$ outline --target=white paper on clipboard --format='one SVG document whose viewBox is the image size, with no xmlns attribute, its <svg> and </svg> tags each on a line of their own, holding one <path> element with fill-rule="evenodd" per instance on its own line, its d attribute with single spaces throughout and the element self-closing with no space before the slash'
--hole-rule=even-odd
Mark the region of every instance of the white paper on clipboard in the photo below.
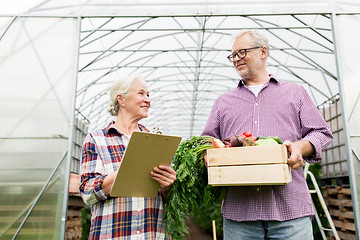
<svg viewBox="0 0 360 240">
<path fill-rule="evenodd" d="M 114 180 L 112 188 L 110 192 L 110 197 L 154 197 L 157 195 L 159 188 L 159 183 L 151 178 L 150 173 L 154 168 L 162 164 L 165 165 L 170 165 L 182 138 L 178 136 L 163 135 L 145 132 L 133 132 L 128 145 L 124 154 L 120 168 Z"/>
</svg>

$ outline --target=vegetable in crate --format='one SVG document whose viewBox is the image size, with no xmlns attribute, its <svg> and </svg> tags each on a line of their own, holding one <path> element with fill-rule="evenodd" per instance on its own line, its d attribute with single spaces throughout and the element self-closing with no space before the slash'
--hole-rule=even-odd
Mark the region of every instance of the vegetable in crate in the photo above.
<svg viewBox="0 0 360 240">
<path fill-rule="evenodd" d="M 234 135 L 234 136 L 230 138 L 230 143 L 231 147 L 251 146 L 255 146 L 255 143 L 256 139 L 252 134 L 250 131 L 246 131 L 239 135 Z"/>
<path fill-rule="evenodd" d="M 165 207 L 164 217 L 167 222 L 166 232 L 171 234 L 172 238 L 177 240 L 185 238 L 185 234 L 189 231 L 184 221 L 190 216 L 193 208 L 197 206 L 200 202 L 204 202 L 209 205 L 220 201 L 224 198 L 227 189 L 223 187 L 213 187 L 209 185 L 208 186 L 207 171 L 204 164 L 203 157 L 207 149 L 213 148 L 212 144 L 211 137 L 207 136 L 196 136 L 188 140 L 183 141 L 180 145 L 175 155 L 173 162 L 173 168 L 177 173 L 177 178 L 170 189 L 167 196 L 167 200 Z"/>
<path fill-rule="evenodd" d="M 278 137 L 277 136 L 275 137 L 261 137 L 261 136 L 257 138 L 256 145 L 257 146 L 271 145 L 275 145 L 282 144 L 282 140 Z"/>
<path fill-rule="evenodd" d="M 230 145 L 233 147 L 240 147 L 244 145 L 245 137 L 242 135 L 233 135 L 235 136 L 231 137 L 230 141 Z"/>
<path fill-rule="evenodd" d="M 213 148 L 224 148 L 225 146 L 225 144 L 219 139 L 211 137 L 211 141 Z"/>
<path fill-rule="evenodd" d="M 252 135 L 253 134 L 249 131 L 245 131 L 244 133 L 243 131 L 243 135 L 247 138 L 247 137 L 251 137 Z"/>
<path fill-rule="evenodd" d="M 244 142 L 244 146 L 254 146 L 256 145 L 255 141 L 256 143 L 256 139 L 255 138 L 251 136 L 252 137 L 249 137 L 245 138 Z"/>
</svg>

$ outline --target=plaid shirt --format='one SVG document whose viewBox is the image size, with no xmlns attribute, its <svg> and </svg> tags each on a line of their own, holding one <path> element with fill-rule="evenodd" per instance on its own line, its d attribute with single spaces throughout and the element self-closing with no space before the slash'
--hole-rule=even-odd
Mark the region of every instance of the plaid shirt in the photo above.
<svg viewBox="0 0 360 240">
<path fill-rule="evenodd" d="M 306 91 L 302 86 L 289 82 L 282 82 L 270 75 L 270 80 L 262 88 L 256 97 L 241 79 L 238 87 L 220 96 L 215 102 L 209 118 L 202 135 L 208 135 L 222 139 L 250 130 L 254 136 L 278 136 L 283 140 L 289 140 L 293 142 L 302 139 L 308 140 L 314 147 L 315 153 L 311 156 L 303 159 L 309 162 L 321 161 L 322 150 L 333 140 L 331 130 L 322 117 Z M 222 207 L 223 216 L 231 220 L 240 221 L 272 220 L 283 221 L 306 216 L 314 215 L 311 199 L 302 168 L 298 170 L 292 170 L 292 182 L 281 186 L 250 186 L 228 187 L 228 191 Z"/>
<path fill-rule="evenodd" d="M 125 136 L 116 129 L 112 122 L 105 128 L 88 134 L 86 138 L 83 146 L 81 166 L 81 177 L 80 192 L 84 202 L 91 206 L 91 226 L 89 239 L 165 239 L 165 229 L 166 225 L 163 219 L 163 202 L 160 194 L 153 198 L 145 198 L 123 197 L 114 198 L 106 196 L 101 186 L 105 176 L 119 169 L 121 160 L 127 144 L 123 141 Z M 139 124 L 141 131 L 149 131 L 143 126 Z"/>
</svg>

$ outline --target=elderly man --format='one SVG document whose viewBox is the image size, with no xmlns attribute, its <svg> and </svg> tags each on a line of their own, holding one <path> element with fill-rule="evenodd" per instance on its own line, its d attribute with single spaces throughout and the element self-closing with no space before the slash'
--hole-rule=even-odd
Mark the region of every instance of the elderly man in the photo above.
<svg viewBox="0 0 360 240">
<path fill-rule="evenodd" d="M 301 240 L 313 239 L 311 218 L 314 214 L 310 195 L 303 172 L 303 160 L 310 162 L 320 161 L 322 150 L 332 141 L 332 133 L 304 88 L 297 84 L 289 82 L 283 82 L 267 72 L 266 63 L 269 53 L 269 47 L 268 40 L 258 31 L 251 30 L 242 32 L 235 37 L 232 49 L 232 54 L 228 56 L 241 78 L 236 88 L 220 96 L 215 102 L 202 135 L 208 135 L 222 139 L 250 130 L 254 136 L 279 136 L 285 143 L 289 153 L 288 163 L 292 170 L 292 181 L 286 185 L 229 187 L 222 208 L 224 220 L 224 236 L 225 240 L 233 239 L 250 240 L 258 239 Z"/>
</svg>

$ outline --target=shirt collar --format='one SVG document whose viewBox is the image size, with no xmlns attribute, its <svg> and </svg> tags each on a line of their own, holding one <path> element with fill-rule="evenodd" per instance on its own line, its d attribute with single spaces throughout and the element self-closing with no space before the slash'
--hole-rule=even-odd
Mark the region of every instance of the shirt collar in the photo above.
<svg viewBox="0 0 360 240">
<path fill-rule="evenodd" d="M 116 129 L 115 124 L 114 126 L 115 121 L 111 121 L 108 125 L 104 130 L 104 134 L 106 135 L 110 133 L 112 131 L 118 132 L 119 134 L 123 135 L 123 133 L 122 133 Z M 150 131 L 144 126 L 145 125 L 140 124 L 138 124 L 141 131 L 148 132 Z"/>
<path fill-rule="evenodd" d="M 273 82 L 279 84 L 281 83 L 281 81 L 275 78 L 276 77 L 272 74 L 269 74 L 269 82 Z M 238 88 L 239 88 L 245 85 L 245 83 L 243 79 L 241 79 L 238 84 Z"/>
<path fill-rule="evenodd" d="M 111 121 L 108 125 L 104 130 L 104 134 L 107 135 L 108 135 L 111 130 L 112 129 L 116 131 L 117 131 L 117 130 L 114 125 L 114 121 Z"/>
</svg>

